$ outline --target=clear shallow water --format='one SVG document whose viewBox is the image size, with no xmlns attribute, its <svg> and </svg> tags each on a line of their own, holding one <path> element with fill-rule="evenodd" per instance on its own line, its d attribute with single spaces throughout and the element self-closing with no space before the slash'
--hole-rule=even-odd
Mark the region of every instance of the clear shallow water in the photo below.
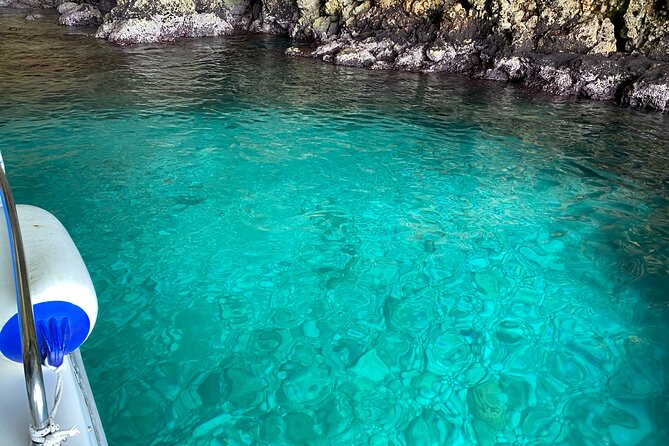
<svg viewBox="0 0 669 446">
<path fill-rule="evenodd" d="M 110 445 L 224 444 L 329 445 L 665 445 L 669 440 L 668 421 L 669 219 L 668 117 L 619 109 L 605 104 L 531 96 L 515 89 L 445 77 L 349 70 L 281 56 L 285 42 L 260 37 L 187 41 L 176 45 L 118 48 L 46 23 L 26 23 L 17 12 L 0 11 L 0 144 L 18 201 L 40 205 L 56 214 L 70 230 L 89 267 L 100 298 L 100 319 L 83 352 Z"/>
</svg>

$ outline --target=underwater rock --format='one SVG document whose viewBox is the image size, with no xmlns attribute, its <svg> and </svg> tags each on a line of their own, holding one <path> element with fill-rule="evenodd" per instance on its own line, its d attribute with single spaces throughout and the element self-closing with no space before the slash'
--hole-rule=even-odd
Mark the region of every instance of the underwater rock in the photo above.
<svg viewBox="0 0 669 446">
<path fill-rule="evenodd" d="M 359 358 L 355 366 L 351 368 L 351 371 L 361 379 L 367 379 L 376 382 L 382 382 L 388 374 L 389 371 L 386 365 L 378 356 L 374 348 Z"/>
<path fill-rule="evenodd" d="M 489 381 L 470 388 L 467 394 L 467 402 L 470 410 L 477 419 L 484 422 L 491 427 L 500 430 L 506 426 L 507 404 L 507 397 L 500 388 L 499 384 L 495 381 Z"/>
<path fill-rule="evenodd" d="M 326 370 L 313 367 L 313 368 L 295 370 L 282 384 L 282 390 L 284 398 L 278 397 L 284 403 L 293 403 L 297 406 L 314 406 L 323 402 L 331 393 L 332 382 Z"/>
<path fill-rule="evenodd" d="M 60 25 L 69 26 L 99 26 L 102 22 L 102 15 L 96 7 L 88 4 L 80 4 L 66 3 L 59 6 L 58 11 L 62 13 L 58 21 Z"/>
<path fill-rule="evenodd" d="M 42 14 L 38 14 L 30 14 L 25 17 L 25 20 L 28 21 L 34 21 L 40 19 L 44 17 Z"/>
<path fill-rule="evenodd" d="M 452 437 L 455 430 L 454 425 L 442 414 L 433 410 L 426 410 L 411 421 L 402 434 L 407 445 L 434 445 L 457 444 Z"/>
<path fill-rule="evenodd" d="M 455 377 L 464 369 L 471 360 L 472 354 L 472 347 L 469 342 L 461 337 L 453 334 L 437 332 L 428 338 L 425 351 L 427 362 L 427 370 L 433 373 L 440 375 Z"/>
<path fill-rule="evenodd" d="M 286 49 L 285 54 L 291 56 L 306 56 L 306 55 L 300 48 L 293 46 Z"/>
<path fill-rule="evenodd" d="M 265 397 L 264 384 L 260 378 L 247 368 L 231 368 L 226 371 L 226 389 L 230 389 L 226 399 L 233 405 L 240 408 L 247 408 L 257 406 Z"/>
<path fill-rule="evenodd" d="M 285 437 L 293 444 L 313 444 L 318 437 L 318 435 L 314 429 L 316 423 L 313 417 L 308 414 L 301 412 L 294 413 L 288 413 L 283 417 L 285 425 Z"/>
<path fill-rule="evenodd" d="M 618 446 L 636 446 L 642 444 L 647 437 L 653 432 L 652 424 L 645 409 L 642 404 L 629 403 L 612 399 L 602 415 L 603 421 L 608 424 L 608 430 Z"/>
<path fill-rule="evenodd" d="M 539 444 L 557 444 L 561 434 L 564 429 L 555 413 L 550 408 L 538 406 L 533 406 L 525 409 L 520 416 L 520 425 L 523 435 Z"/>
</svg>

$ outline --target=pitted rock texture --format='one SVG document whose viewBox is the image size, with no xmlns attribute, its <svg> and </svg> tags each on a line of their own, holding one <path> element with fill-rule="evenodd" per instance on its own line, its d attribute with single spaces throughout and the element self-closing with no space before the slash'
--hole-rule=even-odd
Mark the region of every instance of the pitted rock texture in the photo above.
<svg viewBox="0 0 669 446">
<path fill-rule="evenodd" d="M 76 4 L 86 5 L 93 7 L 102 13 L 108 12 L 115 6 L 116 2 L 115 0 L 79 0 L 76 2 L 72 2 L 65 0 L 0 0 L 0 7 L 24 8 L 39 9 L 57 9 L 64 4 L 78 5 Z"/>
<path fill-rule="evenodd" d="M 232 20 L 224 18 L 212 13 L 194 13 L 184 15 L 170 16 L 154 15 L 150 19 L 140 18 L 133 18 L 119 21 L 104 23 L 98 30 L 96 36 L 100 38 L 105 38 L 121 44 L 146 43 L 165 41 L 171 41 L 181 37 L 195 37 L 214 36 L 230 34 L 233 30 Z"/>
<path fill-rule="evenodd" d="M 556 94 L 575 95 L 603 100 L 614 100 L 621 104 L 669 111 L 666 104 L 667 76 L 669 69 L 669 0 L 115 0 L 88 0 L 106 15 L 96 35 L 122 44 L 173 40 L 182 37 L 221 35 L 243 30 L 289 35 L 299 47 L 290 49 L 289 54 L 313 57 L 335 64 L 365 68 L 456 73 L 476 78 L 513 82 Z M 56 6 L 63 0 L 0 0 L 0 4 Z"/>
<path fill-rule="evenodd" d="M 291 47 L 287 54 L 298 56 L 318 58 L 338 65 L 378 69 L 387 69 L 464 74 L 470 77 L 494 81 L 513 82 L 537 90 L 559 95 L 572 95 L 599 100 L 611 100 L 620 104 L 669 112 L 669 63 L 652 60 L 642 55 L 627 55 L 615 53 L 609 55 L 566 53 L 543 54 L 534 52 L 519 53 L 507 56 L 498 54 L 491 58 L 479 46 L 472 44 L 457 46 L 451 44 L 409 45 L 386 38 L 380 39 L 370 37 L 361 41 L 350 38 L 338 39 L 319 46 L 314 49 Z"/>
<path fill-rule="evenodd" d="M 180 37 L 197 37 L 203 35 L 214 35 L 227 34 L 236 30 L 243 31 L 253 31 L 277 34 L 287 34 L 298 21 L 299 11 L 296 0 L 119 0 L 106 18 L 102 28 L 97 35 L 121 43 L 126 43 L 171 40 Z M 162 32 L 155 31 L 160 25 L 147 22 L 165 21 Z M 122 29 L 124 33 L 108 32 L 109 29 Z M 212 19 L 211 14 L 217 16 L 220 20 Z M 202 26 L 197 26 L 198 22 L 207 22 Z M 188 26 L 191 22 L 196 24 L 192 27 Z M 211 30 L 202 34 L 203 29 Z M 138 34 L 131 38 L 133 32 Z M 179 25 L 183 21 L 186 25 Z M 179 29 L 172 33 L 175 28 Z"/>
<path fill-rule="evenodd" d="M 29 8 L 33 9 L 42 8 L 54 8 L 58 6 L 63 0 L 0 0 L 0 7 L 19 8 Z"/>
<path fill-rule="evenodd" d="M 105 17 L 104 22 L 97 31 L 96 36 L 121 44 L 126 44 L 171 41 L 183 37 L 192 37 L 215 36 L 229 34 L 239 27 L 243 16 L 250 7 L 250 0 L 118 0 L 116 5 Z"/>
<path fill-rule="evenodd" d="M 627 86 L 621 98 L 621 102 L 626 105 L 630 105 L 636 107 L 645 107 L 669 112 L 669 71 L 665 66 L 657 65 L 644 72 L 644 74 L 634 82 Z"/>
<path fill-rule="evenodd" d="M 99 26 L 102 22 L 102 15 L 97 8 L 89 4 L 78 4 L 70 2 L 67 2 L 60 5 L 57 9 L 61 15 L 58 20 L 59 24 L 66 26 Z"/>
<path fill-rule="evenodd" d="M 273 34 L 283 34 L 288 33 L 299 19 L 300 11 L 296 0 L 267 0 L 262 2 L 262 7 L 261 30 Z"/>
<path fill-rule="evenodd" d="M 369 68 L 454 73 L 476 78 L 514 82 L 536 89 L 560 95 L 574 95 L 602 100 L 614 100 L 621 104 L 669 111 L 666 99 L 669 68 L 669 3 L 665 0 L 564 0 L 558 1 L 536 0 L 381 0 L 377 2 L 346 0 L 326 0 L 321 9 L 321 16 L 312 19 L 303 16 L 291 32 L 297 42 L 313 40 L 320 44 L 316 49 L 302 46 L 291 54 L 319 58 L 336 64 Z M 336 33 L 324 33 L 320 25 L 324 20 L 336 26 Z"/>
</svg>

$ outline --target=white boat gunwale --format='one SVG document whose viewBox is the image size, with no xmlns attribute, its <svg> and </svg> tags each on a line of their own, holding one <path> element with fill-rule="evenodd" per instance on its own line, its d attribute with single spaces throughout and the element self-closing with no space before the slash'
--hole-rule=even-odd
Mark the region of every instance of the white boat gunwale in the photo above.
<svg viewBox="0 0 669 446">
<path fill-rule="evenodd" d="M 50 419 L 47 395 L 54 393 L 46 390 L 30 291 L 29 277 L 21 234 L 19 217 L 10 186 L 4 171 L 4 164 L 0 153 L 0 189 L 3 211 L 7 227 L 7 234 L 0 234 L 1 237 L 8 237 L 13 277 L 7 279 L 15 283 L 21 336 L 21 347 L 23 354 L 22 365 L 14 363 L 5 358 L 0 358 L 0 387 L 6 404 L 0 404 L 0 444 L 17 445 L 24 444 L 22 438 L 30 442 L 29 426 L 37 430 L 45 430 L 53 426 L 57 420 Z M 108 446 L 104 431 L 79 349 L 65 356 L 61 374 L 65 387 L 63 397 L 63 407 L 71 409 L 65 414 L 59 413 L 58 419 L 76 420 L 82 432 L 77 437 L 71 438 L 68 444 L 86 446 Z M 50 382 L 56 382 L 55 374 L 45 369 Z M 28 411 L 21 411 L 21 399 L 28 402 Z M 32 445 L 41 444 L 39 439 L 32 438 Z M 23 380 L 25 387 L 18 385 Z M 45 441 L 48 437 L 42 437 L 41 442 Z M 18 371 L 23 368 L 23 375 Z M 13 443 L 5 443 L 9 439 Z"/>
</svg>

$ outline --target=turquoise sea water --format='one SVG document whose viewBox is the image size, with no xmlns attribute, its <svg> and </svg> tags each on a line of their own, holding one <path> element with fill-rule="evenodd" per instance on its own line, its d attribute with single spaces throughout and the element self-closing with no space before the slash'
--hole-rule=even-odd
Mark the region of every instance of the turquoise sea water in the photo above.
<svg viewBox="0 0 669 446">
<path fill-rule="evenodd" d="M 164 46 L 117 47 L 53 25 L 52 15 L 42 22 L 24 22 L 20 13 L 0 9 L 0 144 L 17 200 L 47 208 L 68 227 L 90 269 L 100 302 L 99 324 L 82 350 L 110 445 L 579 445 L 654 446 L 669 443 L 668 337 L 669 307 L 669 117 L 626 110 L 600 103 L 533 96 L 510 87 L 439 76 L 343 69 L 282 55 L 285 41 L 262 37 L 191 40 Z"/>
</svg>

